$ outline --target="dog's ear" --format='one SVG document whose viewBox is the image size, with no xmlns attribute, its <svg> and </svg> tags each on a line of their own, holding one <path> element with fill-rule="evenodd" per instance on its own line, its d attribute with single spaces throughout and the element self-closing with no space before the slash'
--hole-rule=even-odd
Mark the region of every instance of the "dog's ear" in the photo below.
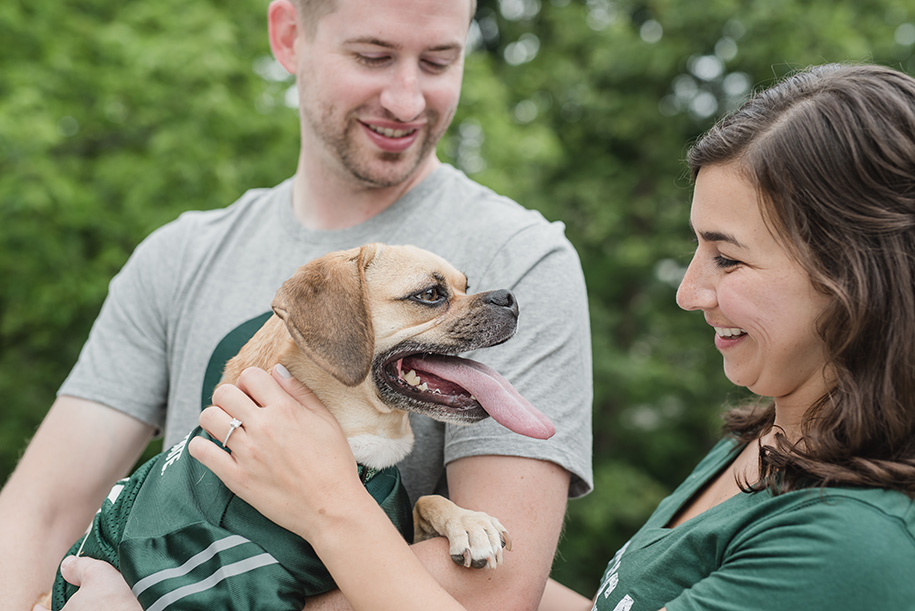
<svg viewBox="0 0 915 611">
<path fill-rule="evenodd" d="M 369 375 L 374 349 L 374 338 L 365 286 L 365 262 L 364 248 L 326 255 L 303 266 L 279 289 L 273 303 L 273 311 L 283 320 L 298 347 L 336 378 L 348 386 L 356 386 Z"/>
</svg>

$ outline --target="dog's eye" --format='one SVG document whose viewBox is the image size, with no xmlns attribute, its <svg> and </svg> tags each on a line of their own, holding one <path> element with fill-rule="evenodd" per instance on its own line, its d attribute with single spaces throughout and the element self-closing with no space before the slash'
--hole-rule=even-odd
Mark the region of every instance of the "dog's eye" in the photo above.
<svg viewBox="0 0 915 611">
<path fill-rule="evenodd" d="M 431 287 L 414 295 L 413 298 L 418 301 L 428 304 L 434 304 L 439 303 L 444 300 L 445 296 L 443 292 L 437 287 Z"/>
</svg>

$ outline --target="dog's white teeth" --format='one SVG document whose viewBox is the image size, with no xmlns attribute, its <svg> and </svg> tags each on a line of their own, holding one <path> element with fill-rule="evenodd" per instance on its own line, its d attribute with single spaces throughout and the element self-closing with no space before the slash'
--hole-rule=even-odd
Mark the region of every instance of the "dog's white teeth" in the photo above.
<svg viewBox="0 0 915 611">
<path fill-rule="evenodd" d="M 402 375 L 402 379 L 409 385 L 422 392 L 431 392 L 441 394 L 441 392 L 437 389 L 430 389 L 427 383 L 423 382 L 415 370 L 411 370 Z"/>
<path fill-rule="evenodd" d="M 421 381 L 419 377 L 414 370 L 410 370 L 410 371 L 403 375 L 403 379 L 410 385 L 415 387 L 419 385 Z"/>
</svg>

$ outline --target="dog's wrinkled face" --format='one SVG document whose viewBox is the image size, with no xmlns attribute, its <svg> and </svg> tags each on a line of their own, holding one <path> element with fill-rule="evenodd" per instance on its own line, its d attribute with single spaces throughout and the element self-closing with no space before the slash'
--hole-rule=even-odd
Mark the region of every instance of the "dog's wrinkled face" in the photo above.
<svg viewBox="0 0 915 611">
<path fill-rule="evenodd" d="M 457 370 L 469 367 L 468 361 L 440 358 L 504 342 L 515 333 L 519 308 L 512 294 L 504 290 L 468 295 L 466 277 L 441 258 L 422 250 L 410 247 L 385 247 L 364 270 L 375 336 L 375 345 L 371 371 L 372 380 L 385 403 L 396 408 L 423 413 L 440 420 L 474 422 L 488 415 L 472 392 L 462 384 L 467 378 Z M 455 372 L 458 380 L 450 379 Z"/>
<path fill-rule="evenodd" d="M 299 379 L 307 379 L 303 357 L 331 374 L 341 388 L 371 390 L 369 399 L 379 411 L 401 410 L 422 413 L 441 421 L 471 423 L 490 416 L 513 431 L 533 437 L 547 438 L 554 433 L 553 425 L 496 372 L 483 364 L 454 356 L 462 352 L 495 345 L 509 339 L 515 332 L 519 310 L 513 295 L 506 289 L 467 295 L 467 278 L 442 258 L 416 247 L 370 244 L 360 248 L 332 253 L 302 266 L 279 290 L 272 306 L 295 342 L 294 354 L 287 353 L 285 364 Z"/>
</svg>

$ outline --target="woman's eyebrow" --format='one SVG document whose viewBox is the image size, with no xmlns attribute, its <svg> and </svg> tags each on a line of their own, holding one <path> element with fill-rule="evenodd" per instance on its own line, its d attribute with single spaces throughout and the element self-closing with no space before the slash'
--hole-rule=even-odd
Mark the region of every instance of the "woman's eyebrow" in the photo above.
<svg viewBox="0 0 915 611">
<path fill-rule="evenodd" d="M 723 242 L 731 244 L 739 248 L 746 248 L 746 246 L 740 242 L 737 238 L 730 234 L 718 231 L 707 231 L 695 232 L 694 227 L 690 221 L 689 225 L 699 237 L 708 242 Z"/>
<path fill-rule="evenodd" d="M 737 238 L 730 234 L 716 231 L 706 231 L 699 234 L 704 240 L 711 242 L 725 242 L 740 248 L 746 248 Z"/>
</svg>

